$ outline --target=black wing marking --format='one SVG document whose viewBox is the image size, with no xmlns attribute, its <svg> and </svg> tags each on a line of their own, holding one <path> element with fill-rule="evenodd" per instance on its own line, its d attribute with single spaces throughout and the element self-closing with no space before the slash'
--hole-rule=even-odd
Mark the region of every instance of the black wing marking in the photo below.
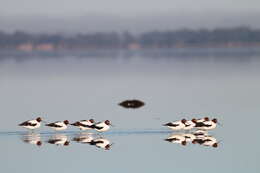
<svg viewBox="0 0 260 173">
<path fill-rule="evenodd" d="M 28 121 L 26 121 L 18 125 L 21 126 L 36 126 L 38 124 L 36 123 L 31 123 Z"/>
<path fill-rule="evenodd" d="M 79 122 L 79 126 L 81 126 L 87 128 L 93 128 L 93 125 L 87 125 Z"/>
<path fill-rule="evenodd" d="M 197 122 L 199 123 L 196 123 L 195 127 L 204 127 L 206 125 L 202 122 Z"/>
<path fill-rule="evenodd" d="M 170 139 L 166 139 L 164 140 L 170 142 L 175 141 L 179 141 L 181 139 L 175 138 L 168 138 Z"/>
<path fill-rule="evenodd" d="M 52 144 L 56 144 L 58 142 L 62 140 L 59 139 L 51 139 L 47 141 L 48 143 Z"/>
<path fill-rule="evenodd" d="M 90 143 L 90 145 L 94 145 L 102 143 L 105 143 L 102 141 L 96 141 L 92 140 Z"/>
<path fill-rule="evenodd" d="M 100 130 L 104 128 L 105 127 L 101 127 L 94 125 L 93 125 L 90 127 Z"/>
<path fill-rule="evenodd" d="M 170 122 L 171 123 L 164 124 L 164 126 L 168 126 L 175 127 L 179 126 L 179 124 L 175 124 Z"/>
<path fill-rule="evenodd" d="M 53 127 L 58 127 L 56 128 L 62 127 L 62 126 L 55 123 L 51 123 L 49 124 L 44 125 L 46 126 Z"/>
</svg>

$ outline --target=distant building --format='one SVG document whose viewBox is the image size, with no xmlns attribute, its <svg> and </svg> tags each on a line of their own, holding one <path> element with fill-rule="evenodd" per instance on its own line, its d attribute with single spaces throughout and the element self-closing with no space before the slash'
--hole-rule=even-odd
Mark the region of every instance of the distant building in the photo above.
<svg viewBox="0 0 260 173">
<path fill-rule="evenodd" d="M 137 50 L 141 49 L 141 45 L 137 43 L 131 43 L 127 45 L 127 48 L 130 50 Z"/>
<path fill-rule="evenodd" d="M 47 43 L 43 43 L 45 44 L 40 44 L 35 46 L 35 50 L 44 51 L 53 51 L 55 48 L 53 44 Z"/>
<path fill-rule="evenodd" d="M 33 45 L 30 43 L 24 43 L 19 45 L 18 45 L 16 49 L 22 51 L 24 51 L 28 52 L 33 50 Z"/>
</svg>

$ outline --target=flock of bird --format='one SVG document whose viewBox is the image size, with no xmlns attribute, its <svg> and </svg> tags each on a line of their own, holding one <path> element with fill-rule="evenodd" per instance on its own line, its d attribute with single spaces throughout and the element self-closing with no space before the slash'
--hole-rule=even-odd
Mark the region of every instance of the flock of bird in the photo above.
<svg viewBox="0 0 260 173">
<path fill-rule="evenodd" d="M 182 145 L 186 145 L 189 141 L 193 144 L 199 144 L 205 146 L 207 146 L 218 147 L 218 143 L 216 139 L 212 136 L 208 135 L 207 131 L 216 128 L 217 124 L 218 123 L 216 118 L 215 118 L 211 120 L 207 117 L 205 117 L 205 118 L 188 120 L 184 119 L 183 119 L 179 121 L 171 122 L 164 124 L 164 126 L 166 126 L 173 130 L 184 130 L 186 131 L 191 130 L 195 128 L 197 130 L 194 132 L 187 133 L 173 134 L 171 135 L 167 138 L 164 140 L 173 143 L 177 143 Z"/>
<path fill-rule="evenodd" d="M 47 126 L 55 130 L 55 131 L 59 131 L 67 129 L 68 125 L 71 125 L 77 127 L 81 130 L 88 130 L 93 129 L 99 132 L 104 132 L 110 129 L 111 124 L 112 125 L 109 120 L 107 120 L 103 122 L 95 122 L 94 119 L 91 119 L 87 120 L 81 120 L 70 124 L 68 120 L 61 121 L 57 121 L 52 123 L 46 123 L 45 126 Z M 32 130 L 39 128 L 41 126 L 41 122 L 43 121 L 41 117 L 38 117 L 38 118 L 31 120 L 29 120 L 19 124 L 19 126 Z"/>
<path fill-rule="evenodd" d="M 218 143 L 216 139 L 212 136 L 208 135 L 207 131 L 210 130 L 215 129 L 218 123 L 216 118 L 211 119 L 205 116 L 204 118 L 188 120 L 184 119 L 177 121 L 167 123 L 162 125 L 176 131 L 180 131 L 184 129 L 185 133 L 173 134 L 164 140 L 166 141 L 179 144 L 185 145 L 189 142 L 193 144 L 198 144 L 206 146 L 218 147 Z M 68 120 L 62 121 L 58 121 L 51 123 L 45 123 L 45 126 L 49 127 L 57 131 L 63 130 L 67 129 L 68 125 L 74 126 L 82 130 L 95 130 L 98 132 L 104 132 L 109 130 L 112 125 L 110 121 L 108 120 L 101 122 L 95 122 L 93 118 L 88 120 L 80 120 L 70 124 Z M 106 149 L 106 150 L 110 149 L 110 145 L 109 141 L 101 138 L 99 139 L 94 139 L 90 136 L 84 137 L 74 138 L 73 140 L 80 143 L 85 143 Z M 38 118 L 31 120 L 26 121 L 18 125 L 31 130 L 38 129 L 41 125 L 41 122 L 44 122 L 40 116 Z M 60 145 L 58 144 L 68 145 L 69 141 L 65 140 L 68 138 L 62 138 L 60 139 L 51 139 L 46 142 L 54 144 Z M 192 132 L 193 129 L 196 129 L 196 131 Z"/>
<path fill-rule="evenodd" d="M 81 120 L 70 124 L 68 120 L 61 121 L 57 121 L 52 123 L 46 123 L 45 126 L 47 126 L 57 131 L 67 129 L 68 125 L 71 125 L 77 127 L 81 130 L 88 130 L 93 129 L 99 132 L 104 132 L 109 130 L 111 125 L 112 125 L 110 121 L 108 120 L 107 120 L 103 122 L 95 122 L 93 118 L 88 120 Z M 217 123 L 217 119 L 215 118 L 211 120 L 207 117 L 201 119 L 197 119 L 193 118 L 192 120 L 181 119 L 183 120 L 173 122 L 169 122 L 163 125 L 168 127 L 173 130 L 190 130 L 194 128 L 196 128 L 202 130 L 210 130 L 216 128 Z M 31 120 L 26 121 L 18 125 L 25 128 L 33 130 L 40 127 L 41 125 L 42 119 L 43 118 L 39 117 L 38 118 Z"/>
<path fill-rule="evenodd" d="M 211 120 L 207 117 L 199 119 L 192 118 L 194 119 L 190 120 L 183 119 L 179 121 L 171 122 L 164 124 L 164 126 L 166 126 L 173 130 L 190 130 L 194 128 L 196 128 L 202 130 L 211 130 L 215 128 L 216 128 L 217 123 L 217 119 L 215 118 Z"/>
</svg>

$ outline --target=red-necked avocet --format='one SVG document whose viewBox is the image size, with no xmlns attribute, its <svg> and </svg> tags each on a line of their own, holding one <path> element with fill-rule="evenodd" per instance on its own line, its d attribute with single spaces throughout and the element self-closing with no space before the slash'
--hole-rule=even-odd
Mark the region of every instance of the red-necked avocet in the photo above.
<svg viewBox="0 0 260 173">
<path fill-rule="evenodd" d="M 29 120 L 19 124 L 19 126 L 32 130 L 33 130 L 40 127 L 41 125 L 42 118 L 40 117 L 37 118 L 32 120 Z"/>
<path fill-rule="evenodd" d="M 67 127 L 69 123 L 69 121 L 67 120 L 63 121 L 57 121 L 53 123 L 46 124 L 46 126 L 50 127 L 55 130 L 58 131 L 67 129 Z"/>
<path fill-rule="evenodd" d="M 111 122 L 109 120 L 105 120 L 107 121 L 95 123 L 93 126 L 93 130 L 94 129 L 99 132 L 104 132 L 109 130 L 111 125 Z"/>
<path fill-rule="evenodd" d="M 94 119 L 90 119 L 88 120 L 81 120 L 71 124 L 70 125 L 78 127 L 80 130 L 88 130 L 93 129 L 93 124 L 95 123 Z"/>
<path fill-rule="evenodd" d="M 181 121 L 170 122 L 163 125 L 163 126 L 167 126 L 169 128 L 173 130 L 181 130 L 185 127 L 185 123 L 188 121 L 186 119 L 182 119 Z"/>
</svg>

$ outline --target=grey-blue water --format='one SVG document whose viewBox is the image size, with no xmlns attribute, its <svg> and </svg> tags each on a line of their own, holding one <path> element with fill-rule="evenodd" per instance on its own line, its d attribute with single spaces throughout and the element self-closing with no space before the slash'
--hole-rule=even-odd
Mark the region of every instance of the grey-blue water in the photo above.
<svg viewBox="0 0 260 173">
<path fill-rule="evenodd" d="M 259 172 L 260 146 L 259 124 L 260 118 L 260 51 L 256 49 L 178 49 L 173 50 L 134 52 L 101 52 L 25 53 L 4 51 L 0 52 L 0 114 L 1 118 L 0 135 L 0 158 L 1 172 L 15 173 L 28 172 L 44 173 L 49 172 L 143 172 L 193 172 L 208 173 L 231 172 L 242 173 L 246 172 L 255 173 Z M 85 136 L 73 126 L 62 132 L 56 133 L 44 126 L 37 130 L 31 135 L 25 130 L 16 125 L 21 122 L 38 116 L 42 116 L 48 122 L 67 119 L 71 121 L 92 118 L 98 121 L 109 119 L 115 126 L 109 131 L 100 135 L 90 131 L 95 138 L 107 139 L 112 145 L 109 151 L 94 145 L 82 144 L 72 140 L 76 137 Z M 161 124 L 184 118 L 200 118 L 205 116 L 216 117 L 222 125 L 209 132 L 220 142 L 217 148 L 190 143 L 185 146 L 164 141 L 173 132 Z M 145 106 L 138 109 L 128 109 L 118 106 L 118 103 L 127 99 L 139 99 L 145 102 Z M 49 144 L 48 140 L 58 138 L 69 140 L 69 146 Z M 34 140 L 42 142 L 40 146 L 35 145 Z"/>
</svg>

